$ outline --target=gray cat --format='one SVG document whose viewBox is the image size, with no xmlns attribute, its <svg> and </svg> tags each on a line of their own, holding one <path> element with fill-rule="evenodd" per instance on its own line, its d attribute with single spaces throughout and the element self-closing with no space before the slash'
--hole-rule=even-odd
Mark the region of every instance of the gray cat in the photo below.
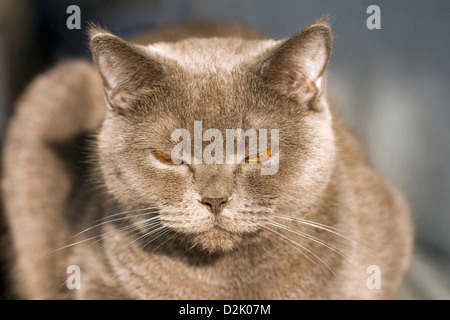
<svg viewBox="0 0 450 320">
<path fill-rule="evenodd" d="M 332 36 L 328 23 L 321 19 L 286 40 L 267 39 L 258 32 L 228 24 L 197 24 L 171 27 L 136 38 L 132 44 L 99 28 L 91 28 L 90 43 L 94 65 L 84 61 L 64 61 L 34 80 L 20 99 L 8 132 L 3 159 L 3 198 L 13 241 L 14 262 L 13 278 L 18 297 L 38 299 L 387 299 L 395 297 L 410 257 L 413 237 L 409 211 L 402 197 L 369 167 L 358 144 L 326 100 L 326 67 L 330 57 Z M 271 133 L 258 150 L 249 148 L 233 163 L 200 163 L 192 160 L 198 150 L 177 159 L 172 152 L 177 142 L 172 135 L 179 128 L 190 134 L 188 145 L 197 144 L 193 126 L 201 121 L 203 135 L 211 129 L 225 137 L 229 128 Z M 204 135 L 199 146 L 205 150 L 215 141 L 214 158 L 222 160 L 217 136 L 207 140 Z M 274 158 L 278 160 L 275 174 L 260 174 Z"/>
</svg>

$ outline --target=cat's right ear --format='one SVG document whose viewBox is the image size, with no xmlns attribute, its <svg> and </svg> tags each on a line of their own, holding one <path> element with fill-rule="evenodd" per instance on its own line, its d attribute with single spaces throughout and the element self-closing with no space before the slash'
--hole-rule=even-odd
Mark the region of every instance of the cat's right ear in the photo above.
<svg viewBox="0 0 450 320">
<path fill-rule="evenodd" d="M 97 27 L 92 27 L 89 32 L 90 38 L 90 47 L 94 62 L 103 80 L 106 98 L 111 108 L 115 111 L 119 113 L 125 112 L 133 108 L 134 103 L 144 96 L 147 91 L 155 86 L 163 79 L 164 75 L 162 66 L 157 62 L 148 57 L 145 52 L 141 49 L 104 30 Z"/>
</svg>

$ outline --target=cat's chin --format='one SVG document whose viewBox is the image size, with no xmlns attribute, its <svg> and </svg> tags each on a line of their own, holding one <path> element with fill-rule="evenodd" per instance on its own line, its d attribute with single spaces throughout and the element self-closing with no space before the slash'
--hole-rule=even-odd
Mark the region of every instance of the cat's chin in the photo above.
<svg viewBox="0 0 450 320">
<path fill-rule="evenodd" d="M 194 236 L 192 240 L 194 245 L 198 248 L 209 253 L 223 253 L 231 251 L 238 247 L 242 243 L 243 239 L 242 235 L 236 233 L 232 233 L 222 228 L 216 226 L 208 230 Z"/>
</svg>

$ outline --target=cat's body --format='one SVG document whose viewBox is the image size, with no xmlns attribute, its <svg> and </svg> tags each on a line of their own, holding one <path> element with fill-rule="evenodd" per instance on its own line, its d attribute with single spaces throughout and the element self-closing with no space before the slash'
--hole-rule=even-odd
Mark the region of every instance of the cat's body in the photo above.
<svg viewBox="0 0 450 320">
<path fill-rule="evenodd" d="M 14 277 L 18 294 L 23 298 L 154 299 L 293 299 L 392 298 L 399 286 L 411 252 L 412 234 L 408 209 L 401 197 L 367 165 L 359 146 L 326 102 L 322 77 L 329 55 L 331 40 L 327 23 L 319 21 L 287 41 L 264 40 L 259 33 L 233 26 L 176 27 L 138 39 L 139 43 L 166 42 L 136 49 L 102 30 L 94 30 L 91 35 L 91 46 L 98 71 L 88 62 L 76 61 L 63 62 L 34 81 L 20 101 L 8 133 L 4 155 L 3 197 L 14 244 L 15 262 Z M 170 153 L 170 134 L 177 128 L 192 129 L 193 121 L 203 121 L 204 128 L 279 129 L 280 141 L 279 169 L 275 175 L 260 176 L 259 164 L 174 165 L 157 159 L 153 151 Z M 68 289 L 65 282 L 70 275 L 65 272 L 70 265 L 80 266 L 81 289 Z M 379 267 L 381 288 L 372 288 L 368 279 L 374 270 L 371 266 Z M 97 132 L 90 148 L 83 147 L 86 135 Z M 87 153 L 92 164 L 86 169 L 82 155 Z M 215 212 L 212 199 L 224 199 Z M 208 38 L 178 41 L 191 36 Z M 212 34 L 231 38 L 209 38 Z M 105 107 L 104 90 L 109 105 Z M 294 67 L 301 62 L 298 73 Z"/>
</svg>

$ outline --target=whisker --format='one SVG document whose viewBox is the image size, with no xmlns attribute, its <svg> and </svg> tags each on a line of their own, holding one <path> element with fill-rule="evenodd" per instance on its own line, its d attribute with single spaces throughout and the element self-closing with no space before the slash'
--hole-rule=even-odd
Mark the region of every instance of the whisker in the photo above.
<svg viewBox="0 0 450 320">
<path fill-rule="evenodd" d="M 143 246 L 142 247 L 143 249 L 158 238 L 170 232 L 170 229 L 165 226 L 162 226 L 161 233 L 153 238 L 153 239 L 148 242 Z M 167 240 L 160 245 L 156 248 L 152 250 L 155 250 L 160 247 L 163 243 L 165 243 Z"/>
<path fill-rule="evenodd" d="M 99 239 L 98 239 L 90 244 L 88 245 L 91 246 L 100 241 L 101 241 L 107 236 L 111 235 L 112 233 L 119 232 L 123 232 L 125 231 L 125 235 L 130 235 L 134 233 L 139 234 L 141 231 L 136 228 L 139 225 L 143 224 L 143 227 L 149 228 L 159 224 L 159 221 L 152 221 L 158 217 L 155 217 L 141 221 L 133 223 L 127 226 L 112 230 L 102 234 L 98 235 Z M 130 230 L 128 229 L 132 229 L 131 232 L 126 230 Z"/>
<path fill-rule="evenodd" d="M 139 209 L 122 212 L 116 213 L 117 214 L 108 215 L 95 221 L 94 222 L 94 223 L 99 222 L 106 219 L 120 215 L 124 215 L 136 212 L 138 212 L 146 210 L 153 210 L 158 211 L 156 210 L 166 207 L 163 205 L 159 206 L 156 206 Z"/>
<path fill-rule="evenodd" d="M 329 271 L 335 276 L 336 276 L 335 272 L 332 270 L 330 266 L 315 254 L 311 251 L 302 245 L 286 236 L 266 226 L 263 226 L 263 228 L 283 238 L 301 248 L 309 253 L 313 256 L 328 268 Z M 316 264 L 313 260 L 304 253 L 299 250 L 298 251 L 300 252 L 309 260 L 315 264 Z"/>
<path fill-rule="evenodd" d="M 302 223 L 306 225 L 314 227 L 319 229 L 324 230 L 348 241 L 367 250 L 367 252 L 379 261 L 388 266 L 390 265 L 384 262 L 367 246 L 355 240 L 350 238 L 342 233 L 349 233 L 342 230 L 316 222 L 296 217 L 288 216 L 276 216 L 273 218 L 278 218 L 286 220 L 295 221 Z"/>
<path fill-rule="evenodd" d="M 181 232 L 176 231 L 178 232 L 175 232 L 174 236 L 173 236 L 170 238 L 168 238 L 162 243 L 157 247 L 152 250 L 153 251 L 155 251 L 167 242 L 167 241 L 172 240 L 172 245 L 173 243 L 173 242 L 175 239 L 175 237 Z M 170 232 L 170 229 L 166 230 L 169 231 L 166 233 Z"/>
<path fill-rule="evenodd" d="M 127 226 L 121 227 L 121 228 L 106 232 L 89 238 L 74 242 L 54 250 L 47 253 L 47 254 L 51 254 L 70 247 L 83 243 L 96 239 L 99 239 L 90 244 L 90 245 L 95 244 L 93 243 L 100 241 L 103 237 L 112 233 L 126 230 L 132 228 L 136 226 L 136 224 L 139 224 L 144 223 L 142 224 L 148 223 L 157 218 L 158 217 L 152 217 L 152 218 L 138 222 L 135 223 Z M 69 238 L 69 240 L 75 237 L 74 235 L 73 237 Z"/>
<path fill-rule="evenodd" d="M 165 226 L 161 226 L 157 228 L 142 235 L 136 239 L 134 239 L 126 244 L 121 246 L 116 250 L 109 255 L 109 256 L 112 255 L 136 242 L 140 241 L 140 240 L 145 238 L 166 228 L 168 228 Z M 106 256 L 105 258 L 107 258 Z"/>
<path fill-rule="evenodd" d="M 161 227 L 154 229 L 153 230 L 142 235 L 136 239 L 134 239 L 126 244 L 125 245 L 121 245 L 114 251 L 104 256 L 101 260 L 103 262 L 110 258 L 110 257 L 114 255 L 121 250 L 126 248 L 132 244 L 137 242 L 146 237 L 147 237 L 153 233 L 157 233 L 166 228 L 165 226 L 161 226 Z M 118 274 L 114 274 L 112 277 L 113 280 L 117 275 Z"/>
<path fill-rule="evenodd" d="M 313 241 L 322 245 L 337 253 L 352 263 L 353 263 L 353 260 L 345 253 L 341 250 L 333 246 L 318 238 L 303 232 L 295 230 L 289 227 L 279 223 L 273 222 L 267 222 L 270 224 L 281 228 L 296 234 Z"/>
<path fill-rule="evenodd" d="M 69 240 L 78 236 L 81 234 L 98 227 L 108 223 L 115 222 L 128 219 L 130 217 L 120 217 L 122 218 L 111 219 L 113 220 L 104 221 L 93 226 L 87 228 L 80 232 L 79 232 L 67 240 Z M 154 211 L 149 211 L 149 212 L 138 214 L 132 216 L 135 217 L 139 216 L 148 215 L 154 213 Z M 146 210 L 147 209 L 143 209 L 139 211 Z M 124 214 L 126 213 L 122 213 L 120 214 Z M 105 218 L 110 218 L 108 217 L 107 217 Z"/>
<path fill-rule="evenodd" d="M 300 218 L 289 216 L 275 216 L 275 218 L 278 218 L 286 220 L 295 221 L 311 226 L 327 231 L 345 239 L 356 244 L 359 244 L 354 240 L 349 238 L 341 233 L 342 232 L 346 233 L 344 231 L 336 228 L 312 221 Z"/>
</svg>

